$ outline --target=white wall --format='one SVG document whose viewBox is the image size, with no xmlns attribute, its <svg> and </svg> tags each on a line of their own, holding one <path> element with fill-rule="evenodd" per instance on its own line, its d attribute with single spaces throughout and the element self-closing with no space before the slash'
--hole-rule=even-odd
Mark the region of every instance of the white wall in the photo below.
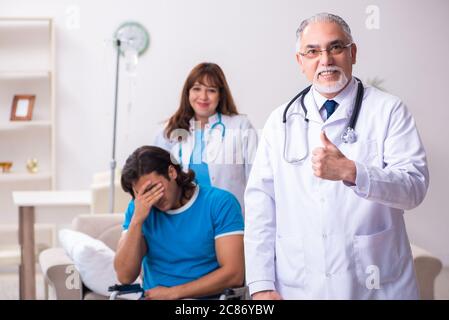
<svg viewBox="0 0 449 320">
<path fill-rule="evenodd" d="M 121 78 L 117 157 L 118 164 L 122 165 L 127 156 L 138 146 L 151 143 L 157 124 L 165 119 L 176 109 L 183 81 L 192 67 L 201 61 L 213 61 L 223 66 L 240 111 L 248 114 L 257 128 L 261 128 L 271 110 L 291 97 L 307 83 L 294 62 L 295 31 L 300 21 L 316 12 L 327 11 L 341 15 L 350 25 L 359 50 L 355 74 L 364 80 L 376 77 L 384 79 L 383 87 L 405 100 L 414 115 L 427 151 L 431 175 L 431 185 L 426 199 L 420 207 L 405 214 L 411 241 L 430 250 L 449 264 L 449 217 L 445 199 L 446 183 L 449 179 L 447 133 L 443 120 L 449 117 L 449 109 L 446 97 L 448 68 L 449 2 L 444 0 L 412 1 L 403 0 L 349 1 L 239 0 L 141 0 L 114 1 L 60 0 L 0 0 L 0 16 L 53 16 L 56 22 L 57 48 L 57 188 L 62 189 L 81 189 L 89 187 L 93 172 L 108 170 L 111 156 L 114 76 L 114 54 L 111 45 L 105 44 L 119 24 L 127 20 L 137 20 L 146 26 L 150 33 L 151 41 L 150 48 L 140 61 L 134 89 L 130 92 L 129 78 L 125 75 Z M 370 30 L 365 25 L 368 15 L 365 11 L 368 5 L 376 5 L 380 11 L 380 29 Z M 76 27 L 76 10 L 79 10 L 79 28 Z M 127 106 L 131 95 L 133 103 Z"/>
</svg>

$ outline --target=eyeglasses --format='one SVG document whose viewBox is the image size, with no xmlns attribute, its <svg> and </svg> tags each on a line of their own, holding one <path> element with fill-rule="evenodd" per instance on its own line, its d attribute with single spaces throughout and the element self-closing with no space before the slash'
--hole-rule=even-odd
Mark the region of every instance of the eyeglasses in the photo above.
<svg viewBox="0 0 449 320">
<path fill-rule="evenodd" d="M 342 53 L 344 49 L 348 48 L 354 43 L 350 43 L 346 45 L 341 44 L 337 43 L 332 45 L 325 49 L 321 49 L 321 50 L 313 48 L 307 49 L 304 53 L 298 52 L 300 55 L 305 57 L 311 59 L 319 57 L 322 53 L 322 52 L 326 51 L 331 55 L 337 55 Z"/>
</svg>

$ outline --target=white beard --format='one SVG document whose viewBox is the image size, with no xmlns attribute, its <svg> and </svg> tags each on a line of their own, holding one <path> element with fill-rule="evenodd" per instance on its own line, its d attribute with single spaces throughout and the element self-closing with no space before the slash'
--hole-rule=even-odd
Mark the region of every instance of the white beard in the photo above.
<svg viewBox="0 0 449 320">
<path fill-rule="evenodd" d="M 314 77 L 313 86 L 318 92 L 328 94 L 336 93 L 340 91 L 345 87 L 349 80 L 348 79 L 342 69 L 338 67 L 334 66 L 332 67 L 322 68 L 317 70 L 316 74 Z M 327 70 L 331 71 L 335 70 L 339 72 L 339 79 L 335 82 L 331 84 L 327 85 L 320 84 L 317 79 L 320 72 L 324 71 Z"/>
</svg>

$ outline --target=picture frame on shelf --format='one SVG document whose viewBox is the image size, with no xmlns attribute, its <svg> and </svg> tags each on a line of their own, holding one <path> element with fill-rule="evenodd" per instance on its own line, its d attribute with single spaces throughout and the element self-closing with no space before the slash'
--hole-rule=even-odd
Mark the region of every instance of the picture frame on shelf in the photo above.
<svg viewBox="0 0 449 320">
<path fill-rule="evenodd" d="M 35 95 L 14 95 L 13 101 L 11 109 L 11 114 L 10 121 L 28 121 L 32 120 L 32 114 L 35 101 Z"/>
<path fill-rule="evenodd" d="M 12 166 L 13 166 L 13 162 L 9 162 L 9 161 L 7 162 L 0 162 L 0 167 L 2 170 L 0 172 L 5 173 L 9 173 Z"/>
</svg>

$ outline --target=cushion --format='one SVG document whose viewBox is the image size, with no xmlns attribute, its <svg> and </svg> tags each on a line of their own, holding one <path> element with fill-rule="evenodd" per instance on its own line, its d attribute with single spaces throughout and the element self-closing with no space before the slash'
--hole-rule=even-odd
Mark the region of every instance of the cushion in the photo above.
<svg viewBox="0 0 449 320">
<path fill-rule="evenodd" d="M 67 254 L 72 260 L 81 277 L 82 281 L 87 288 L 94 292 L 105 296 L 109 296 L 108 287 L 113 285 L 119 283 L 114 269 L 113 262 L 115 254 L 105 243 L 80 232 L 67 229 L 63 229 L 59 231 L 59 240 L 61 245 Z M 140 293 L 136 294 L 130 294 L 119 297 L 130 299 L 139 299 Z"/>
</svg>

